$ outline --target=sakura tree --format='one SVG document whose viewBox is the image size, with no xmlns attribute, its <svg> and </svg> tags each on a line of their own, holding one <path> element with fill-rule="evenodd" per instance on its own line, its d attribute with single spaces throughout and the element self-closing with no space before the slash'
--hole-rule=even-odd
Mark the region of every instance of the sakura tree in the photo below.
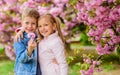
<svg viewBox="0 0 120 75">
<path fill-rule="evenodd" d="M 5 51 L 8 57 L 9 57 L 13 60 L 15 59 L 15 55 L 13 49 L 13 41 L 15 33 L 15 29 L 21 26 L 20 20 L 21 18 L 21 14 L 24 9 L 24 8 L 29 7 L 30 7 L 34 8 L 38 10 L 40 14 L 41 15 L 48 12 L 54 15 L 55 16 L 59 17 L 64 25 L 66 25 L 63 30 L 62 30 L 65 36 L 67 36 L 67 38 L 71 38 L 70 37 L 77 33 L 78 35 L 79 33 L 77 32 L 79 31 L 77 28 L 78 31 L 74 31 L 74 34 L 73 34 L 71 30 L 75 28 L 73 27 L 78 27 L 80 24 L 77 19 L 77 14 L 75 13 L 74 12 L 75 9 L 73 9 L 73 7 L 71 7 L 69 3 L 72 3 L 68 1 L 70 0 L 52 0 L 54 1 L 50 0 L 1 0 L 0 3 L 1 8 L 0 11 L 0 25 L 1 23 L 0 28 L 0 39 L 1 37 L 0 41 L 4 46 L 5 47 Z M 71 8 L 74 10 L 70 10 Z"/>
<path fill-rule="evenodd" d="M 89 28 L 88 36 L 90 36 L 92 41 L 97 45 L 96 50 L 99 52 L 97 53 L 101 55 L 106 54 L 108 54 L 112 52 L 116 49 L 119 49 L 120 43 L 120 1 L 118 0 L 80 0 L 76 6 L 76 10 L 77 8 L 79 12 L 78 13 L 78 17 L 77 15 L 78 20 L 79 20 L 85 23 Z"/>
<path fill-rule="evenodd" d="M 79 10 L 78 11 L 77 15 L 78 13 L 77 19 L 82 22 L 89 27 L 88 35 L 91 39 L 91 40 L 95 45 L 96 43 L 96 49 L 99 55 L 101 56 L 105 54 L 109 54 L 116 50 L 118 53 L 120 50 L 120 1 L 118 0 L 79 0 L 75 8 L 77 9 L 75 10 Z M 91 65 L 89 69 L 85 71 L 83 69 L 81 72 L 82 75 L 92 75 L 94 71 L 95 65 Z"/>
<path fill-rule="evenodd" d="M 96 49 L 99 55 L 109 54 L 116 50 L 120 50 L 120 1 L 118 0 L 0 0 L 0 7 L 1 5 L 0 14 L 0 43 L 4 44 L 6 53 L 13 61 L 15 57 L 13 50 L 13 46 L 12 46 L 15 33 L 15 29 L 21 26 L 20 22 L 22 10 L 26 7 L 31 7 L 37 9 L 41 15 L 48 12 L 54 15 L 55 16 L 59 17 L 62 22 L 64 26 L 64 29 L 62 29 L 63 33 L 66 37 L 68 39 L 69 37 L 73 37 L 73 36 L 78 34 L 83 30 L 80 30 L 82 24 L 86 25 L 89 28 L 87 34 L 91 39 L 91 40 L 95 45 L 96 43 Z M 85 73 L 85 71 L 83 75 L 87 75 Z M 91 66 L 92 69 L 95 67 Z M 94 73 L 90 73 L 91 75 Z M 83 74 L 83 71 L 82 72 Z"/>
<path fill-rule="evenodd" d="M 15 58 L 15 54 L 14 53 L 12 43 L 13 45 L 13 39 L 14 31 L 16 28 L 17 27 L 20 25 L 20 15 L 19 17 L 20 14 L 18 10 L 19 10 L 19 5 L 16 4 L 17 0 L 1 0 L 0 3 L 0 8 L 1 6 L 0 13 L 0 43 L 2 43 L 4 45 L 5 51 L 8 57 L 10 57 L 11 60 L 14 60 Z"/>
</svg>

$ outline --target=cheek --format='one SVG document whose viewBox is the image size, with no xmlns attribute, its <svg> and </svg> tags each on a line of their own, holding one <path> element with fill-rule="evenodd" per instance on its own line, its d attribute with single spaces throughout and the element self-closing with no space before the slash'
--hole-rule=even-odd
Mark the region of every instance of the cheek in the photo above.
<svg viewBox="0 0 120 75">
<path fill-rule="evenodd" d="M 26 26 L 23 22 L 22 25 L 22 27 L 25 27 Z"/>
<path fill-rule="evenodd" d="M 54 27 L 50 27 L 50 29 L 53 33 L 55 30 L 55 28 Z"/>
<path fill-rule="evenodd" d="M 26 25 L 22 26 L 26 29 L 28 28 Z"/>
<path fill-rule="evenodd" d="M 34 29 L 37 29 L 37 26 L 34 26 Z"/>
</svg>

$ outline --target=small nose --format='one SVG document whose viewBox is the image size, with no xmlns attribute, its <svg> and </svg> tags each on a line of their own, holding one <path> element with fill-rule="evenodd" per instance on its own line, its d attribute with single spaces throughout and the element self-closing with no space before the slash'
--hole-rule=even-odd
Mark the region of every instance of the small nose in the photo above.
<svg viewBox="0 0 120 75">
<path fill-rule="evenodd" d="M 30 27 L 32 27 L 32 24 L 27 25 Z"/>
<path fill-rule="evenodd" d="M 42 30 L 45 30 L 45 27 L 43 25 Z"/>
</svg>

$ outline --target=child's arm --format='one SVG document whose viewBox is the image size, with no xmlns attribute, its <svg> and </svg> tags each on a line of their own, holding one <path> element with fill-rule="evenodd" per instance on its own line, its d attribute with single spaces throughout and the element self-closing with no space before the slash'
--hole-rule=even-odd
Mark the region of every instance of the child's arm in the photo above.
<svg viewBox="0 0 120 75">
<path fill-rule="evenodd" d="M 28 43 L 28 51 L 27 52 L 28 56 L 31 56 L 34 49 L 37 45 L 38 44 L 34 41 L 34 37 L 31 37 L 31 38 Z"/>
<path fill-rule="evenodd" d="M 14 48 L 16 55 L 17 60 L 20 62 L 24 63 L 28 62 L 33 59 L 33 55 L 31 55 L 31 58 L 28 54 L 28 52 L 26 47 L 24 43 L 22 43 L 24 42 L 20 40 L 19 42 L 14 42 Z"/>
<path fill-rule="evenodd" d="M 66 59 L 66 57 L 64 51 L 64 47 L 62 42 L 55 42 L 57 43 L 53 46 L 55 47 L 52 47 L 52 50 L 56 58 L 54 59 L 56 59 L 58 64 L 60 68 L 60 75 L 68 75 L 68 65 Z"/>
</svg>

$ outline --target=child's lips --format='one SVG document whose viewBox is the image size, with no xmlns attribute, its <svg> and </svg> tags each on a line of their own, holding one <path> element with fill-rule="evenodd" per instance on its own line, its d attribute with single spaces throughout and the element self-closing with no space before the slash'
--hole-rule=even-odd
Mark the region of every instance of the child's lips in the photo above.
<svg viewBox="0 0 120 75">
<path fill-rule="evenodd" d="M 26 29 L 29 31 L 33 31 L 33 29 Z"/>
<path fill-rule="evenodd" d="M 45 31 L 41 33 L 45 34 L 48 33 L 46 32 L 48 31 Z"/>
</svg>

